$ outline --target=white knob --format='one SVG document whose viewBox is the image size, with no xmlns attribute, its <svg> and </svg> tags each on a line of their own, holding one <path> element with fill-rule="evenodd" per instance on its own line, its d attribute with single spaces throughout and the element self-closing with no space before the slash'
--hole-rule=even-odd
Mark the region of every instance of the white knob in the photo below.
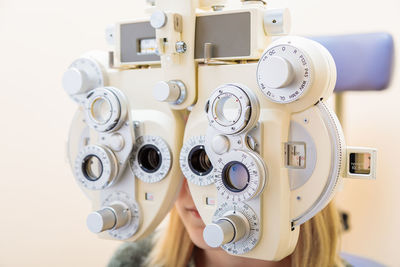
<svg viewBox="0 0 400 267">
<path fill-rule="evenodd" d="M 116 204 L 98 211 L 90 213 L 87 218 L 87 226 L 90 231 L 94 233 L 99 233 L 107 230 L 116 229 L 120 228 L 125 225 L 129 222 L 129 218 L 130 210 L 121 205 Z"/>
<path fill-rule="evenodd" d="M 151 16 L 150 21 L 151 26 L 155 29 L 159 29 L 165 26 L 167 22 L 167 16 L 163 11 L 159 10 L 153 12 Z"/>
<path fill-rule="evenodd" d="M 168 82 L 160 81 L 154 86 L 153 91 L 153 97 L 158 101 L 163 102 L 167 102 L 171 103 L 176 102 L 180 99 L 182 91 L 182 89 L 177 83 L 172 81 Z"/>
<path fill-rule="evenodd" d="M 88 84 L 88 80 L 85 73 L 76 68 L 69 68 L 64 74 L 62 80 L 63 87 L 66 92 L 70 95 L 74 95 L 79 93 L 83 93 L 87 88 Z"/>
<path fill-rule="evenodd" d="M 210 224 L 206 226 L 203 232 L 203 237 L 206 243 L 211 247 L 218 247 L 231 242 L 236 242 L 242 239 L 247 236 L 250 230 L 250 226 L 248 221 L 244 215 L 238 212 L 232 212 L 232 214 L 226 216 L 221 218 L 215 223 Z"/>
<path fill-rule="evenodd" d="M 291 65 L 285 58 L 274 56 L 268 60 L 268 61 L 264 66 L 263 72 L 265 73 L 265 83 L 268 87 L 273 89 L 282 88 L 290 84 L 294 77 L 294 73 L 293 69 Z"/>
<path fill-rule="evenodd" d="M 235 235 L 235 231 L 234 227 L 230 221 L 224 219 L 220 219 L 218 222 L 210 224 L 206 226 L 203 232 L 203 237 L 208 246 L 215 248 L 231 242 L 234 239 Z"/>
<path fill-rule="evenodd" d="M 228 150 L 230 145 L 229 141 L 227 137 L 222 135 L 218 135 L 214 137 L 212 141 L 212 147 L 213 151 L 219 155 L 226 153 Z"/>
</svg>

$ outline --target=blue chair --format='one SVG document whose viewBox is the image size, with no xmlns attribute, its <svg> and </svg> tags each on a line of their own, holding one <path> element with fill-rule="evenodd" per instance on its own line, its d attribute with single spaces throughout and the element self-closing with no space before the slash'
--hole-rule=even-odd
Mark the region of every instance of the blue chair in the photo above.
<svg viewBox="0 0 400 267">
<path fill-rule="evenodd" d="M 365 34 L 342 35 L 332 36 L 327 36 L 309 37 L 320 43 L 327 48 L 332 55 L 335 61 L 337 69 L 337 80 L 335 92 L 354 91 L 360 91 L 383 90 L 389 86 L 393 70 L 394 60 L 394 46 L 393 37 L 387 33 L 369 33 Z"/>
</svg>

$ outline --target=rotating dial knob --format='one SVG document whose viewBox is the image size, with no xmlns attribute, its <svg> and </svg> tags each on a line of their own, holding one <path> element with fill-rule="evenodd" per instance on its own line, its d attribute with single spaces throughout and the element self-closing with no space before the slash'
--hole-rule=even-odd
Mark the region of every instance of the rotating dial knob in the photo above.
<svg viewBox="0 0 400 267">
<path fill-rule="evenodd" d="M 130 215 L 131 217 L 129 208 L 128 208 L 123 205 L 119 204 L 115 204 L 95 212 L 90 213 L 87 219 L 87 226 L 90 231 L 94 233 L 99 233 L 108 230 L 117 229 L 122 227 L 126 225 L 129 221 Z"/>
<path fill-rule="evenodd" d="M 184 100 L 186 96 L 186 88 L 184 84 L 180 81 L 174 80 L 175 81 L 164 82 L 166 81 L 161 81 L 156 84 L 153 89 L 153 98 L 160 102 L 167 102 L 173 104 L 181 104 Z"/>
<path fill-rule="evenodd" d="M 64 74 L 62 80 L 63 87 L 67 94 L 71 96 L 84 93 L 92 89 L 104 86 L 104 77 L 102 68 L 100 64 L 95 60 L 91 58 L 87 57 L 82 57 L 82 58 L 75 60 Z"/>
<path fill-rule="evenodd" d="M 295 75 L 291 63 L 283 57 L 274 56 L 270 60 L 265 63 L 264 69 L 265 73 L 269 76 L 265 82 L 268 87 L 276 89 L 284 87 L 288 85 L 292 82 Z"/>
<path fill-rule="evenodd" d="M 245 216 L 239 213 L 228 215 L 219 219 L 214 223 L 210 224 L 206 226 L 203 232 L 203 237 L 206 243 L 211 247 L 216 248 L 229 243 L 236 242 L 244 238 L 248 235 L 249 231 L 249 224 Z"/>
</svg>

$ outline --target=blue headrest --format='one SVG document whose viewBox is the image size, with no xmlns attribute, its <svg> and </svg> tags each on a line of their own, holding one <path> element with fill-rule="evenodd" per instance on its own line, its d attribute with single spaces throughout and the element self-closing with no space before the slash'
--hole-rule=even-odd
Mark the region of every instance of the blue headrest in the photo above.
<svg viewBox="0 0 400 267">
<path fill-rule="evenodd" d="M 332 55 L 335 61 L 337 69 L 337 80 L 335 92 L 348 91 L 382 90 L 387 88 L 390 82 L 391 78 L 394 59 L 394 44 L 392 36 L 387 33 L 370 33 L 366 34 L 343 35 L 331 36 L 327 36 L 309 37 L 320 43 L 328 49 Z"/>
<path fill-rule="evenodd" d="M 384 265 L 373 260 L 372 260 L 358 256 L 346 253 L 341 253 L 340 256 L 352 266 L 357 267 L 385 267 L 385 265 Z"/>
</svg>

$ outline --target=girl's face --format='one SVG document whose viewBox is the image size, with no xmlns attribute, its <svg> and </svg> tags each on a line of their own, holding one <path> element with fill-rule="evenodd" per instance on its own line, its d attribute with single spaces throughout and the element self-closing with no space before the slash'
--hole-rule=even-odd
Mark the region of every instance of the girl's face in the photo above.
<svg viewBox="0 0 400 267">
<path fill-rule="evenodd" d="M 177 211 L 180 216 L 185 227 L 194 245 L 202 249 L 211 249 L 205 242 L 203 238 L 203 232 L 205 225 L 198 212 L 191 195 L 186 179 L 185 178 L 179 195 L 177 200 L 175 204 Z"/>
</svg>

